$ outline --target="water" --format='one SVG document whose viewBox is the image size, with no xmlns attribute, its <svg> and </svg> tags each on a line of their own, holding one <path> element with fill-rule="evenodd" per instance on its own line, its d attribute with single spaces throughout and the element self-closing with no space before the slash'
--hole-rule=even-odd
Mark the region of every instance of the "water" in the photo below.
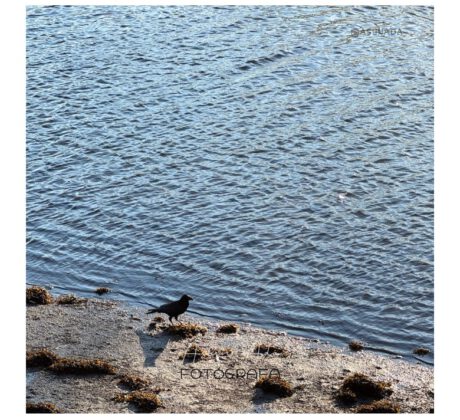
<svg viewBox="0 0 460 420">
<path fill-rule="evenodd" d="M 416 346 L 433 347 L 433 8 L 421 7 L 75 7 L 28 7 L 27 12 L 27 283 L 52 285 L 58 293 L 71 292 L 90 297 L 97 286 L 112 287 L 112 297 L 134 304 L 150 302 L 153 306 L 186 293 L 194 297 L 190 312 L 206 316 L 246 322 L 345 345 L 350 339 L 360 339 L 376 350 L 409 356 Z"/>
</svg>

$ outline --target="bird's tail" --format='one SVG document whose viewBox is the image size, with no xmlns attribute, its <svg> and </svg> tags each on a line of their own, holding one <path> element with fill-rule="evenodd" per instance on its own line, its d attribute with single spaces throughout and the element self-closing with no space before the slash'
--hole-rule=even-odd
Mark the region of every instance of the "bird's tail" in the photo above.
<svg viewBox="0 0 460 420">
<path fill-rule="evenodd" d="M 157 312 L 157 309 L 155 308 L 153 309 L 151 309 L 146 312 L 148 314 L 149 314 Z"/>
</svg>

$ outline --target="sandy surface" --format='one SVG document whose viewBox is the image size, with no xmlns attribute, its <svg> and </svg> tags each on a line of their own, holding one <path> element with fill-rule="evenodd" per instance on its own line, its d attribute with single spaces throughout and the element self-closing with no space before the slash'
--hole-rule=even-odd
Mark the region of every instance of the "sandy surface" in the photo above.
<svg viewBox="0 0 460 420">
<path fill-rule="evenodd" d="M 152 387 L 161 387 L 159 395 L 164 405 L 157 412 L 173 413 L 198 412 L 250 413 L 287 412 L 317 413 L 330 412 L 352 412 L 353 408 L 342 406 L 336 402 L 334 395 L 346 376 L 355 372 L 363 373 L 374 379 L 390 382 L 395 393 L 388 399 L 399 404 L 402 412 L 428 413 L 434 407 L 433 368 L 364 351 L 356 353 L 286 334 L 259 329 L 242 323 L 238 333 L 229 335 L 216 334 L 215 330 L 220 325 L 225 324 L 185 315 L 180 319 L 190 322 L 196 322 L 208 328 L 208 333 L 187 339 L 179 339 L 161 330 L 149 331 L 148 327 L 153 315 L 145 315 L 145 309 L 127 307 L 115 302 L 95 299 L 79 305 L 27 306 L 27 349 L 46 347 L 61 356 L 104 359 L 117 367 L 120 373 L 137 374 L 151 381 Z M 53 402 L 62 412 L 86 413 L 90 412 L 109 413 L 136 411 L 130 404 L 113 402 L 112 397 L 124 390 L 119 387 L 117 375 L 91 376 L 57 375 L 45 369 L 27 369 L 27 402 Z M 268 373 L 277 374 L 297 387 L 292 397 L 278 398 L 254 388 L 257 376 Z M 232 353 L 227 356 L 211 355 L 208 359 L 185 363 L 180 357 L 193 342 L 209 352 L 213 349 L 231 349 Z M 276 344 L 285 348 L 289 353 L 287 357 L 278 354 L 262 355 L 253 352 L 258 343 Z"/>
</svg>

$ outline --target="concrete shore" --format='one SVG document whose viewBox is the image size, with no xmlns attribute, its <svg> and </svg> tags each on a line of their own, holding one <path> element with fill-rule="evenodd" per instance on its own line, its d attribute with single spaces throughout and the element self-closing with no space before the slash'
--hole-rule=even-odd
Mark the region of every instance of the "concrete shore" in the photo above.
<svg viewBox="0 0 460 420">
<path fill-rule="evenodd" d="M 161 398 L 162 405 L 155 412 L 166 413 L 339 413 L 356 412 L 357 405 L 345 405 L 336 400 L 337 393 L 346 376 L 361 372 L 376 381 L 389 382 L 393 392 L 386 400 L 399 406 L 402 413 L 429 413 L 434 407 L 433 368 L 367 351 L 353 352 L 284 333 L 255 328 L 247 324 L 238 324 L 238 332 L 233 334 L 216 333 L 217 327 L 227 324 L 187 315 L 181 316 L 181 321 L 194 323 L 207 328 L 206 333 L 184 338 L 173 336 L 166 328 L 167 323 L 150 324 L 154 316 L 145 314 L 145 308 L 135 308 L 104 299 L 91 299 L 75 304 L 55 304 L 27 306 L 27 350 L 46 348 L 62 357 L 101 359 L 113 365 L 118 373 L 114 375 L 90 375 L 58 374 L 46 368 L 27 368 L 27 403 L 47 402 L 55 404 L 62 413 L 127 413 L 137 411 L 132 404 L 114 401 L 114 397 L 124 391 L 119 382 L 122 374 L 135 375 L 144 378 Z M 280 376 L 294 386 L 292 396 L 281 398 L 254 387 L 258 377 L 272 374 Z M 283 353 L 263 354 L 253 351 L 262 344 L 284 349 Z M 206 357 L 183 359 L 193 344 L 203 350 Z"/>
</svg>

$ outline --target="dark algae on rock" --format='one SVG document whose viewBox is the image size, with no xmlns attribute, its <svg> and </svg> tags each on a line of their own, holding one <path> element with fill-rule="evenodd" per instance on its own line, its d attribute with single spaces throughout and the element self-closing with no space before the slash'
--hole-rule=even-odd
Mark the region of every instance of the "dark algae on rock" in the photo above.
<svg viewBox="0 0 460 420">
<path fill-rule="evenodd" d="M 61 411 L 57 408 L 55 404 L 47 402 L 42 402 L 38 403 L 26 403 L 26 413 L 61 413 Z"/>
<path fill-rule="evenodd" d="M 254 348 L 254 353 L 261 354 L 278 354 L 284 357 L 288 357 L 288 352 L 282 347 L 272 344 L 259 344 Z"/>
<path fill-rule="evenodd" d="M 53 303 L 53 297 L 45 288 L 37 286 L 33 286 L 26 289 L 26 304 L 31 305 L 45 305 Z"/>
<path fill-rule="evenodd" d="M 49 369 L 55 373 L 60 374 L 74 374 L 78 375 L 93 374 L 106 374 L 111 375 L 115 374 L 117 370 L 114 366 L 107 362 L 99 359 L 80 359 L 64 358 L 60 358 L 51 365 Z"/>
<path fill-rule="evenodd" d="M 27 351 L 26 356 L 26 366 L 28 367 L 45 368 L 50 366 L 58 360 L 60 357 L 53 352 L 45 348 L 40 348 L 42 349 L 38 349 Z"/>
<path fill-rule="evenodd" d="M 207 331 L 207 328 L 193 323 L 182 323 L 178 324 L 169 325 L 166 331 L 171 334 L 178 336 L 182 338 L 190 338 L 199 334 L 205 335 Z"/>
<path fill-rule="evenodd" d="M 115 374 L 117 369 L 112 365 L 104 360 L 96 359 L 63 358 L 46 348 L 41 348 L 27 351 L 26 356 L 26 366 L 29 368 L 33 367 L 38 368 L 47 368 L 51 371 L 58 374 L 110 374 Z"/>
<path fill-rule="evenodd" d="M 60 305 L 72 305 L 81 304 L 87 302 L 87 299 L 83 298 L 79 298 L 72 294 L 68 294 L 70 295 L 63 295 L 58 297 L 55 302 Z"/>
<path fill-rule="evenodd" d="M 100 287 L 96 289 L 95 292 L 96 293 L 99 295 L 101 295 L 109 293 L 111 290 L 109 288 L 105 287 Z"/>
<path fill-rule="evenodd" d="M 238 325 L 234 324 L 224 324 L 226 325 L 221 325 L 216 331 L 216 333 L 221 334 L 232 334 L 237 333 L 239 328 Z"/>
<path fill-rule="evenodd" d="M 118 394 L 113 398 L 115 402 L 126 402 L 134 404 L 137 408 L 139 412 L 148 413 L 155 411 L 157 408 L 162 406 L 161 400 L 157 394 L 152 392 L 146 391 L 141 391 L 137 390 L 132 392 L 124 394 Z"/>
<path fill-rule="evenodd" d="M 421 347 L 413 350 L 413 354 L 419 355 L 420 356 L 424 356 L 430 353 L 430 350 L 426 348 Z"/>
<path fill-rule="evenodd" d="M 268 393 L 276 395 L 280 397 L 288 397 L 293 395 L 294 391 L 293 386 L 287 381 L 278 377 L 262 377 L 255 383 L 255 388 L 259 388 Z"/>
<path fill-rule="evenodd" d="M 193 344 L 190 345 L 185 353 L 180 355 L 180 359 L 181 359 L 194 362 L 197 361 L 209 358 L 209 354 L 206 350 L 201 348 L 197 345 L 193 343 Z"/>
<path fill-rule="evenodd" d="M 123 386 L 131 390 L 139 390 L 145 388 L 149 385 L 149 381 L 148 381 L 143 378 L 139 376 L 127 374 L 126 374 L 119 376 L 119 385 Z"/>
<path fill-rule="evenodd" d="M 349 346 L 350 350 L 355 351 L 360 351 L 364 349 L 364 345 L 361 341 L 355 340 L 353 340 L 349 342 Z"/>
<path fill-rule="evenodd" d="M 356 409 L 356 413 L 400 413 L 400 406 L 387 400 L 378 400 L 368 404 L 364 404 L 360 406 Z"/>
<path fill-rule="evenodd" d="M 389 382 L 375 381 L 366 375 L 359 373 L 354 373 L 346 378 L 340 388 L 336 396 L 339 401 L 345 404 L 353 404 L 363 399 L 366 400 L 379 400 L 391 395 L 393 391 Z"/>
</svg>

